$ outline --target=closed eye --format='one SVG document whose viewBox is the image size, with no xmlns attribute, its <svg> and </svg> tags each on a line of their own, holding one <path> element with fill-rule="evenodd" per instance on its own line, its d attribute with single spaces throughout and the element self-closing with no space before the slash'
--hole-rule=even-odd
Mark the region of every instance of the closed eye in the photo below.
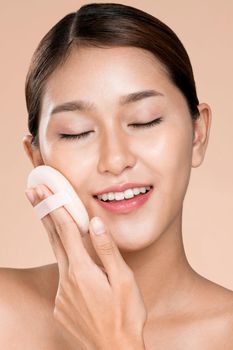
<svg viewBox="0 0 233 350">
<path fill-rule="evenodd" d="M 153 127 L 153 126 L 158 124 L 162 122 L 163 118 L 161 117 L 156 119 L 155 119 L 147 123 L 139 123 L 129 124 L 129 126 L 131 126 L 134 128 L 144 128 Z M 95 131 L 93 130 L 89 131 L 87 131 L 83 133 L 77 134 L 61 134 L 58 136 L 62 139 L 78 139 L 85 138 L 91 133 Z"/>
<path fill-rule="evenodd" d="M 88 131 L 83 133 L 77 134 L 61 134 L 58 136 L 62 139 L 79 139 L 87 137 L 89 134 L 90 133 L 95 131 Z"/>
<path fill-rule="evenodd" d="M 134 128 L 142 128 L 151 127 L 157 124 L 161 123 L 161 122 L 163 118 L 161 117 L 156 119 L 155 119 L 147 123 L 143 123 L 131 124 L 129 125 L 132 126 Z"/>
</svg>

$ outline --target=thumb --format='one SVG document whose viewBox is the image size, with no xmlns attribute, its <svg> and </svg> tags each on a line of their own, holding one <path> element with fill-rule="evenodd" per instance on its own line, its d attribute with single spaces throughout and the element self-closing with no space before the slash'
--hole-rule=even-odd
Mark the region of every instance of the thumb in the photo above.
<svg viewBox="0 0 233 350">
<path fill-rule="evenodd" d="M 109 230 L 102 220 L 98 217 L 91 218 L 89 230 L 92 242 L 98 256 L 102 262 L 108 276 L 113 278 L 119 276 L 119 272 L 122 272 L 122 269 L 127 269 L 128 267 L 123 258 L 118 248 L 111 235 Z"/>
</svg>

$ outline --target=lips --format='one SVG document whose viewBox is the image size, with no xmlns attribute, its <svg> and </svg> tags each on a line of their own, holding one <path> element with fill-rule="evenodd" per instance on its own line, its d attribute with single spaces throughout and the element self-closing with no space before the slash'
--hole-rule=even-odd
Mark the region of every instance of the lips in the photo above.
<svg viewBox="0 0 233 350">
<path fill-rule="evenodd" d="M 92 195 L 95 197 L 96 197 L 105 193 L 114 192 L 124 192 L 125 190 L 140 187 L 138 188 L 143 187 L 152 186 L 151 184 L 139 183 L 122 183 L 124 184 L 115 185 L 108 187 L 97 192 Z"/>
<path fill-rule="evenodd" d="M 117 214 L 127 214 L 138 209 L 144 205 L 149 199 L 154 191 L 153 190 L 153 186 L 149 191 L 144 194 L 142 193 L 130 199 L 126 199 L 118 201 L 109 201 L 111 202 L 99 200 L 96 196 L 95 198 L 97 204 L 107 211 Z"/>
</svg>

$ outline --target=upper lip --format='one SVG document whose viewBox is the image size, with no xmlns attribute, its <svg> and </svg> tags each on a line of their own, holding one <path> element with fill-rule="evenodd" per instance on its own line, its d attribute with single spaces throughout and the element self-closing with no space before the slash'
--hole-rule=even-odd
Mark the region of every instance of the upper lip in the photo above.
<svg viewBox="0 0 233 350">
<path fill-rule="evenodd" d="M 130 188 L 133 189 L 131 188 L 139 187 L 143 187 L 152 186 L 151 184 L 139 183 L 125 183 L 123 184 L 115 185 L 108 187 L 93 194 L 93 196 L 96 196 L 101 195 L 105 193 L 114 192 L 122 192 Z"/>
</svg>

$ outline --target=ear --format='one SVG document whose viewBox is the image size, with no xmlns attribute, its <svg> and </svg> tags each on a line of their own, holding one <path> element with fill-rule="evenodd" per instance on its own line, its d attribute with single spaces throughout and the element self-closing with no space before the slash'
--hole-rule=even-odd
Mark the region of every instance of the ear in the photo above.
<svg viewBox="0 0 233 350">
<path fill-rule="evenodd" d="M 192 167 L 194 168 L 200 166 L 204 159 L 205 154 L 208 143 L 210 130 L 211 122 L 212 117 L 211 110 L 208 104 L 204 103 L 202 103 L 198 105 L 199 114 L 200 114 L 196 121 L 194 122 L 193 139 L 192 160 Z"/>
<path fill-rule="evenodd" d="M 36 146 L 32 144 L 32 135 L 27 135 L 23 137 L 23 141 L 22 139 L 24 149 L 29 159 L 34 166 L 35 167 L 40 165 L 44 165 L 44 162 L 42 157 L 41 154 L 39 146 Z"/>
</svg>

